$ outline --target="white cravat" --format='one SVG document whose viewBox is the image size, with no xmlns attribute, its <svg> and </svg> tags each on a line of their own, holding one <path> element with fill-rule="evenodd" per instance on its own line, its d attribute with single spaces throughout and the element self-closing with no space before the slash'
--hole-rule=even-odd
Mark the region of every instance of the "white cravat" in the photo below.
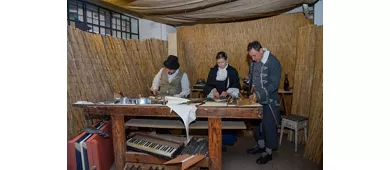
<svg viewBox="0 0 390 170">
<path fill-rule="evenodd" d="M 218 81 L 222 81 L 226 80 L 227 76 L 227 73 L 228 75 L 226 68 L 227 70 L 228 65 L 228 64 L 223 68 L 221 69 L 219 66 L 218 69 L 216 79 Z"/>
</svg>

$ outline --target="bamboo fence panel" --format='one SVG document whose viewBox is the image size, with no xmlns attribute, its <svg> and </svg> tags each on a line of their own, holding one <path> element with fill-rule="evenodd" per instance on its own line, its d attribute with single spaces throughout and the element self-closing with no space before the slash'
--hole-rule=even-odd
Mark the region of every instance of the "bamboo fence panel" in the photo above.
<svg viewBox="0 0 390 170">
<path fill-rule="evenodd" d="M 125 40 L 108 36 L 104 36 L 81 31 L 72 27 L 68 27 L 68 38 L 67 43 L 68 53 L 67 64 L 68 68 L 67 87 L 67 96 L 68 100 L 67 105 L 68 110 L 67 114 L 68 126 L 68 140 L 78 135 L 82 129 L 92 124 L 83 117 L 82 109 L 73 107 L 71 104 L 77 101 L 102 101 L 114 97 L 114 92 L 123 91 L 126 96 L 133 97 L 140 95 L 148 97 L 151 83 L 159 68 L 162 68 L 162 63 L 167 57 L 167 41 L 153 39 L 149 40 Z"/>
<path fill-rule="evenodd" d="M 322 161 L 323 155 L 323 27 L 321 26 L 316 28 L 316 40 L 315 61 L 313 81 L 311 95 L 310 114 L 309 119 L 308 136 L 308 140 L 305 146 L 305 152 L 304 156 L 309 159 L 318 164 Z"/>
<path fill-rule="evenodd" d="M 313 76 L 315 58 L 316 36 L 315 31 L 316 33 L 316 26 L 314 25 L 304 27 L 300 28 L 299 31 L 297 51 L 296 66 L 295 70 L 293 94 L 292 109 L 291 113 L 308 117 L 310 112 L 311 91 Z"/>
</svg>

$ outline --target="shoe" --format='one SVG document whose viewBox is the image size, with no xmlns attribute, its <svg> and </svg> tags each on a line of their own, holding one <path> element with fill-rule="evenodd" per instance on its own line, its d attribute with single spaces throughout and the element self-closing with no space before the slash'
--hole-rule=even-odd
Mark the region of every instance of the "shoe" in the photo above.
<svg viewBox="0 0 390 170">
<path fill-rule="evenodd" d="M 265 152 L 265 148 L 260 148 L 257 144 L 256 147 L 249 149 L 247 151 L 248 154 L 253 154 Z"/>
<path fill-rule="evenodd" d="M 271 155 L 266 152 L 262 152 L 264 153 L 261 153 L 260 157 L 256 160 L 256 163 L 261 164 L 265 164 L 270 161 L 272 160 L 272 153 Z"/>
</svg>

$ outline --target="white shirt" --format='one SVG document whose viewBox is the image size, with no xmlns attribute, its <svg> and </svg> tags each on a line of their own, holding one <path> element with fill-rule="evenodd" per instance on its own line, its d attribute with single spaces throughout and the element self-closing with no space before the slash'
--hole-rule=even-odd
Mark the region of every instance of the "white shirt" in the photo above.
<svg viewBox="0 0 390 170">
<path fill-rule="evenodd" d="M 190 90 L 189 81 L 188 77 L 186 73 L 183 73 L 182 79 L 181 80 L 181 84 L 182 90 L 180 94 L 176 94 L 173 96 L 178 97 L 185 97 L 189 95 L 190 94 Z M 162 68 L 155 76 L 153 81 L 152 86 L 150 90 L 152 91 L 154 90 L 158 90 L 160 86 L 160 82 L 161 76 L 162 73 L 164 68 Z M 170 83 L 172 79 L 178 74 L 179 70 L 178 68 L 174 74 L 170 75 L 168 73 L 168 80 Z"/>
</svg>

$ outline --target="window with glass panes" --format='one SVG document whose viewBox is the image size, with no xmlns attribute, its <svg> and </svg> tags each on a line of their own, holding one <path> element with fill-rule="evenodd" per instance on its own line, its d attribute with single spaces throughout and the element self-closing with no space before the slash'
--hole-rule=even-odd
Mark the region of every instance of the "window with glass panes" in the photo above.
<svg viewBox="0 0 390 170">
<path fill-rule="evenodd" d="M 112 11 L 90 3 L 84 1 L 74 0 L 68 0 L 68 25 L 78 28 L 82 30 L 94 33 L 122 38 L 123 39 L 139 39 L 139 20 L 135 18 Z"/>
</svg>

